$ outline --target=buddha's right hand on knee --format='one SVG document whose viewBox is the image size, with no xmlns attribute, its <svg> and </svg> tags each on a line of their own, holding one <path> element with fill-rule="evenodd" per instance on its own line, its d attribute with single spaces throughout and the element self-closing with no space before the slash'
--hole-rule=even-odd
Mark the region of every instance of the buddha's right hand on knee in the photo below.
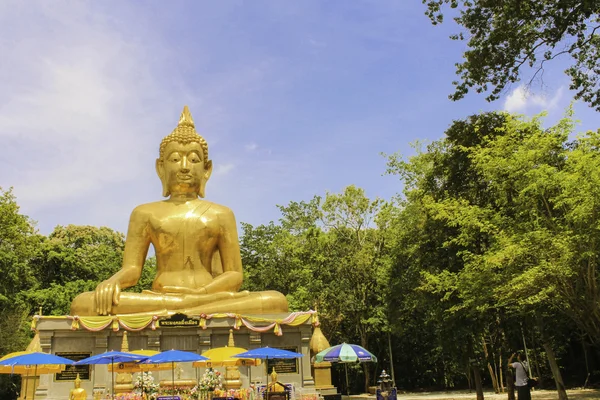
<svg viewBox="0 0 600 400">
<path fill-rule="evenodd" d="M 98 315 L 107 315 L 111 314 L 113 306 L 118 305 L 121 291 L 120 283 L 117 280 L 109 279 L 102 282 L 96 287 L 95 294 L 95 310 Z"/>
</svg>

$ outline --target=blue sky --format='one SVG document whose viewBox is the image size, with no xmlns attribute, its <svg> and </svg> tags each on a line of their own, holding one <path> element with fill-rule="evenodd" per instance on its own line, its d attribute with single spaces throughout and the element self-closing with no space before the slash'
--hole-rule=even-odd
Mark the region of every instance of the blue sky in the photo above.
<svg viewBox="0 0 600 400">
<path fill-rule="evenodd" d="M 454 63 L 459 62 L 465 45 L 447 38 L 459 29 L 451 20 L 438 27 L 431 26 L 420 1 L 206 1 L 0 2 L 0 147 L 0 187 L 13 187 L 22 211 L 36 220 L 41 233 L 49 234 L 56 225 L 85 224 L 110 227 L 125 232 L 130 211 L 138 204 L 160 200 L 161 188 L 153 167 L 161 139 L 173 130 L 184 104 L 189 106 L 199 132 L 207 139 L 215 170 L 207 186 L 207 199 L 233 208 L 238 220 L 258 225 L 280 217 L 276 205 L 343 190 L 350 183 L 364 188 L 368 196 L 388 199 L 403 188 L 396 177 L 382 176 L 386 164 L 380 152 L 411 154 L 410 142 L 438 140 L 452 121 L 481 111 L 505 109 L 530 115 L 545 109 L 550 113 L 549 123 L 559 118 L 573 97 L 562 71 L 566 64 L 560 60 L 546 69 L 543 82 L 536 82 L 527 96 L 519 85 L 510 88 L 501 100 L 491 104 L 475 93 L 456 103 L 447 99 L 454 76 Z M 576 104 L 577 117 L 583 121 L 580 130 L 600 128 L 599 115 L 584 104 Z"/>
</svg>

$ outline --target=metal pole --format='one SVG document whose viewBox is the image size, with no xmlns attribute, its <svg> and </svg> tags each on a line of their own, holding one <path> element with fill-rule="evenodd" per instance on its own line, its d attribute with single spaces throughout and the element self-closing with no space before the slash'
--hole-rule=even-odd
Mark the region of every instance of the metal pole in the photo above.
<svg viewBox="0 0 600 400">
<path fill-rule="evenodd" d="M 115 399 L 114 386 L 114 357 L 111 357 L 111 362 L 112 370 L 111 368 L 112 383 L 111 387 L 112 387 L 111 391 L 112 395 L 112 399 L 114 400 Z"/>
<path fill-rule="evenodd" d="M 392 379 L 392 386 L 395 387 L 396 387 L 395 378 L 394 367 L 392 351 L 391 336 L 389 330 L 388 333 L 388 344 L 390 363 L 390 368 Z"/>
<path fill-rule="evenodd" d="M 33 397 L 32 395 L 33 400 L 35 400 L 36 387 L 35 385 L 37 374 L 37 365 L 36 363 L 34 371 L 34 375 L 33 392 Z"/>
<path fill-rule="evenodd" d="M 28 384 L 29 368 L 27 370 L 25 382 L 25 396 L 22 398 L 25 400 L 27 400 L 28 394 L 27 390 L 28 388 Z M 21 389 L 22 391 L 22 386 L 24 385 L 21 385 Z"/>
<path fill-rule="evenodd" d="M 175 391 L 174 380 L 175 382 L 174 375 L 174 361 L 172 361 L 172 394 L 173 398 L 175 395 Z"/>
<path fill-rule="evenodd" d="M 345 370 L 346 382 L 346 391 L 348 397 L 349 395 L 349 384 L 347 368 L 347 363 L 344 363 Z"/>
<path fill-rule="evenodd" d="M 528 365 L 529 377 L 533 376 L 532 375 L 531 368 L 531 363 L 529 362 L 528 353 L 524 332 L 523 328 L 522 323 L 520 323 L 521 327 L 522 336 L 525 354 L 526 360 Z"/>
</svg>

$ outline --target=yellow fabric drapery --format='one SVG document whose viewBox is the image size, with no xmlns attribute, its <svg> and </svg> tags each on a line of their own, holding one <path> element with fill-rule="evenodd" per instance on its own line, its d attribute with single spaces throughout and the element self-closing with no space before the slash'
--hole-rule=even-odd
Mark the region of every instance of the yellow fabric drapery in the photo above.
<svg viewBox="0 0 600 400">
<path fill-rule="evenodd" d="M 76 330 L 83 328 L 89 331 L 100 331 L 110 326 L 114 331 L 118 331 L 121 327 L 126 330 L 131 331 L 139 331 L 151 326 L 151 329 L 156 329 L 156 321 L 161 317 L 155 316 L 68 316 L 39 316 L 37 315 L 33 317 L 31 326 L 32 330 L 36 330 L 38 322 L 42 319 L 47 319 L 51 320 L 64 319 L 71 320 L 71 329 Z M 310 320 L 311 324 L 318 324 L 318 317 L 315 311 L 311 310 L 304 312 L 296 312 L 290 313 L 287 317 L 278 319 L 266 318 L 255 316 L 246 316 L 238 314 L 226 313 L 204 314 L 200 315 L 200 327 L 205 330 L 207 326 L 206 321 L 214 318 L 223 319 L 229 318 L 233 320 L 233 328 L 237 330 L 244 326 L 249 329 L 256 332 L 266 332 L 272 330 L 277 335 L 282 335 L 282 325 L 297 326 L 304 324 Z"/>
</svg>

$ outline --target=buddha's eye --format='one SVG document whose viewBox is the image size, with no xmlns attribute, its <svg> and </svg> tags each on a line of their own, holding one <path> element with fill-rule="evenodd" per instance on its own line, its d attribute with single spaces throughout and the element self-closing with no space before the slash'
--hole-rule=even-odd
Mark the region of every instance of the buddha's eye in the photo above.
<svg viewBox="0 0 600 400">
<path fill-rule="evenodd" d="M 188 160 L 193 163 L 199 163 L 201 160 L 199 156 L 195 153 L 191 153 L 188 157 Z"/>
<path fill-rule="evenodd" d="M 177 153 L 173 153 L 169 156 L 168 160 L 171 162 L 179 162 L 180 160 L 180 155 Z"/>
</svg>

